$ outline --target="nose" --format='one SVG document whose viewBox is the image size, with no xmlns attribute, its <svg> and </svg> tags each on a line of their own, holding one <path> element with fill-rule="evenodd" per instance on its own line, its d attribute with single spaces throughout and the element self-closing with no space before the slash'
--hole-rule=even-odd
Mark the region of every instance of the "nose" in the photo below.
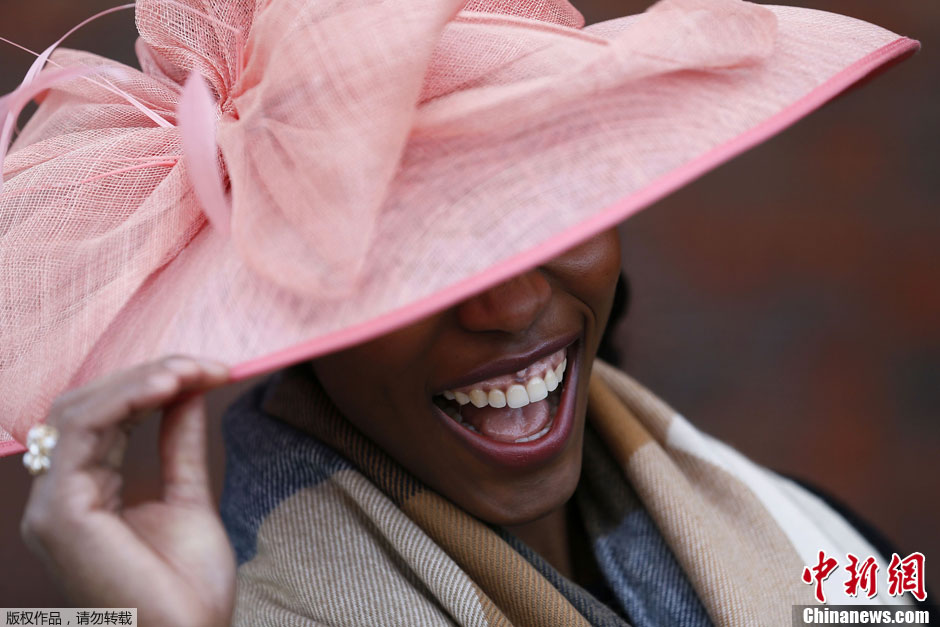
<svg viewBox="0 0 940 627">
<path fill-rule="evenodd" d="M 458 320 L 461 326 L 470 331 L 500 331 L 516 333 L 526 330 L 535 322 L 551 301 L 552 289 L 547 279 L 540 270 L 536 269 L 512 278 L 460 303 L 456 308 Z"/>
</svg>

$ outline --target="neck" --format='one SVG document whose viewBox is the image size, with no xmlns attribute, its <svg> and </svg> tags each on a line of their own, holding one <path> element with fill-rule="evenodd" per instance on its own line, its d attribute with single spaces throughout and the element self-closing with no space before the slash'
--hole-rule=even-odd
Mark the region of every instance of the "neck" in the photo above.
<svg viewBox="0 0 940 627">
<path fill-rule="evenodd" d="M 571 557 L 569 523 L 566 508 L 563 506 L 542 517 L 527 523 L 504 527 L 511 533 L 521 540 L 548 562 L 560 573 L 569 579 L 574 576 Z"/>
<path fill-rule="evenodd" d="M 591 584 L 601 578 L 588 538 L 573 503 L 570 502 L 538 519 L 527 523 L 504 527 L 510 532 L 535 551 L 563 576 L 583 586 Z"/>
</svg>

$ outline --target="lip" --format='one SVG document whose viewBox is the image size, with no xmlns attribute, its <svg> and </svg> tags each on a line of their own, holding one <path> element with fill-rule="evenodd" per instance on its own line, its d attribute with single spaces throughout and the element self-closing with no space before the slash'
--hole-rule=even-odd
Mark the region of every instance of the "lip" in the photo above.
<svg viewBox="0 0 940 627">
<path fill-rule="evenodd" d="M 547 434 L 535 441 L 522 443 L 500 442 L 473 432 L 459 425 L 432 402 L 429 403 L 434 413 L 479 457 L 488 463 L 511 469 L 529 468 L 548 461 L 561 452 L 573 430 L 579 379 L 583 356 L 582 343 L 578 336 L 566 339 L 568 344 L 560 341 L 548 343 L 532 353 L 535 357 L 526 356 L 528 362 L 515 357 L 500 361 L 495 366 L 485 369 L 494 373 L 468 380 L 462 385 L 507 372 L 504 365 L 518 369 L 544 356 L 557 351 L 567 346 L 568 371 L 565 384 L 551 430 Z"/>
<path fill-rule="evenodd" d="M 488 362 L 469 371 L 460 377 L 448 383 L 432 393 L 432 397 L 441 394 L 445 390 L 451 390 L 496 377 L 514 373 L 537 361 L 573 344 L 580 336 L 580 330 L 571 332 L 542 344 L 523 354 L 508 356 L 504 356 Z"/>
</svg>

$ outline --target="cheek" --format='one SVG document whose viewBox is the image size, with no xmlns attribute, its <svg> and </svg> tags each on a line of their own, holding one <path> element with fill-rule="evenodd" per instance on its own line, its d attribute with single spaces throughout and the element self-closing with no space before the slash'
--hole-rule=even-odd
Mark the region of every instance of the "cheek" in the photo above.
<svg viewBox="0 0 940 627">
<path fill-rule="evenodd" d="M 401 409 L 400 399 L 395 397 L 399 389 L 383 373 L 394 372 L 390 364 L 378 360 L 376 354 L 370 358 L 363 358 L 354 351 L 347 351 L 316 360 L 312 365 L 314 372 L 323 388 L 341 414 L 362 434 L 401 462 L 402 450 L 407 451 L 406 443 L 413 425 L 408 424 L 403 418 L 412 414 Z"/>
<path fill-rule="evenodd" d="M 556 259 L 547 266 L 568 291 L 590 307 L 598 317 L 599 321 L 605 322 L 612 302 L 617 280 L 621 271 L 621 257 L 619 236 L 614 228 L 602 233 L 574 248 Z"/>
<path fill-rule="evenodd" d="M 396 435 L 414 430 L 414 425 L 408 423 L 415 414 L 415 409 L 427 396 L 427 375 L 426 354 L 436 340 L 440 317 L 432 317 L 366 343 L 311 361 L 311 367 L 326 392 L 340 411 L 362 432 L 381 445 L 389 444 Z"/>
<path fill-rule="evenodd" d="M 375 396 L 374 392 L 382 391 L 383 400 L 387 401 L 390 391 L 406 389 L 411 393 L 420 392 L 424 385 L 422 375 L 426 374 L 426 357 L 438 338 L 442 315 L 436 315 L 423 319 L 406 327 L 359 345 L 312 361 L 313 370 L 333 400 L 350 399 L 362 404 L 368 399 Z M 380 410 L 388 405 L 377 406 L 373 409 Z"/>
<path fill-rule="evenodd" d="M 584 276 L 586 283 L 599 292 L 606 293 L 611 293 L 621 271 L 621 257 L 620 240 L 617 231 L 613 229 L 602 233 L 586 243 L 586 249 L 583 256 L 585 264 L 590 264 L 591 268 L 585 270 Z"/>
<path fill-rule="evenodd" d="M 377 404 L 378 399 L 374 397 L 380 394 L 381 390 L 375 383 L 375 370 L 381 371 L 383 365 L 371 360 L 357 359 L 354 351 L 345 351 L 312 361 L 311 365 L 317 378 L 330 398 L 341 412 L 348 418 L 358 422 L 355 417 L 368 412 L 370 406 Z"/>
<path fill-rule="evenodd" d="M 398 367 L 394 362 L 395 352 L 383 343 L 372 343 L 362 345 L 314 360 L 311 366 L 318 380 L 327 394 L 342 414 L 358 428 L 371 436 L 376 435 L 371 428 L 376 422 L 374 416 L 379 415 L 379 408 L 388 405 L 388 395 L 392 388 L 387 373 L 397 371 Z"/>
</svg>

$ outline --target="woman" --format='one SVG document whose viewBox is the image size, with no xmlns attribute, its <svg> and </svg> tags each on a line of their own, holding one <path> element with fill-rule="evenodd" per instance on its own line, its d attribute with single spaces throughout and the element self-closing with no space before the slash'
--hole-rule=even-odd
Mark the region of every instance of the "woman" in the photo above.
<svg viewBox="0 0 940 627">
<path fill-rule="evenodd" d="M 569 532 L 565 505 L 579 480 L 589 377 L 580 374 L 589 371 L 607 320 L 620 267 L 617 233 L 609 231 L 543 266 L 497 286 L 446 311 L 372 341 L 302 365 L 312 371 L 341 411 L 368 437 L 429 486 L 482 520 L 505 526 L 567 576 L 588 585 L 599 578 L 596 565 L 586 558 L 584 533 Z M 54 470 L 39 478 L 24 519 L 25 534 L 67 585 L 70 595 L 88 605 L 139 607 L 141 619 L 157 624 L 228 624 L 234 592 L 234 565 L 227 537 L 213 508 L 205 460 L 205 418 L 199 396 L 188 395 L 228 382 L 224 365 L 174 356 L 128 371 L 62 399 L 48 421 L 61 426 Z M 162 407 L 167 412 L 160 439 L 165 461 L 166 504 L 124 513 L 124 520 L 82 520 L 90 511 L 119 496 L 120 468 L 96 471 L 92 484 L 76 485 L 90 478 L 70 469 L 107 466 L 131 411 Z M 540 370 L 531 363 L 560 366 L 562 351 L 573 358 L 555 393 L 576 382 L 571 394 L 554 410 L 548 398 L 515 410 L 506 407 L 472 419 L 486 436 L 469 435 L 469 429 L 435 412 L 431 399 L 447 390 L 470 387 L 460 382 L 495 378 L 475 373 L 485 369 L 514 377 L 517 371 Z M 76 545 L 62 529 L 73 516 L 87 542 Z M 540 435 L 544 422 L 558 421 L 559 428 L 524 445 L 510 443 L 515 439 Z M 62 538 L 56 556 L 47 539 Z M 285 416 L 297 422 L 302 429 L 301 416 Z M 56 494 L 72 494 L 64 503 Z M 461 407 L 469 414 L 472 402 Z"/>
<path fill-rule="evenodd" d="M 169 3 L 141 2 L 138 7 L 145 78 L 117 75 L 115 88 L 135 117 L 159 132 L 159 146 L 112 142 L 126 167 L 106 170 L 105 178 L 166 166 L 172 172 L 104 196 L 120 216 L 131 207 L 149 224 L 163 218 L 151 205 L 202 208 L 212 229 L 189 213 L 172 216 L 187 237 L 140 262 L 136 246 L 119 246 L 133 280 L 130 298 L 81 327 L 53 327 L 55 338 L 92 337 L 66 381 L 42 381 L 43 391 L 108 377 L 60 396 L 48 413 L 49 430 L 27 459 L 39 473 L 24 519 L 24 532 L 77 598 L 90 605 L 127 605 L 155 624 L 227 624 L 234 606 L 234 565 L 225 534 L 210 504 L 204 458 L 205 426 L 197 394 L 235 378 L 308 359 L 238 405 L 228 423 L 233 450 L 223 511 L 240 566 L 237 623 L 305 622 L 615 624 L 619 614 L 638 624 L 774 623 L 813 593 L 800 582 L 785 580 L 825 529 L 839 528 L 838 546 L 862 553 L 875 551 L 833 511 L 705 438 L 624 375 L 593 363 L 614 295 L 620 255 L 610 226 L 652 199 L 774 132 L 882 64 L 914 49 L 909 41 L 871 28 L 828 66 L 781 83 L 779 70 L 808 67 L 774 51 L 806 48 L 789 14 L 737 3 L 664 2 L 637 21 L 576 32 L 577 15 L 563 2 L 523 8 L 480 2 L 457 15 L 462 3 L 336 11 L 314 2 L 272 2 L 247 17 L 231 6 L 219 18 Z M 139 410 L 163 408 L 164 502 L 120 512 L 116 467 L 127 426 Z M 54 91 L 10 158 L 12 196 L 29 194 L 43 178 L 58 111 L 79 105 Z M 640 111 L 664 112 L 655 142 L 642 132 L 629 151 L 596 131 L 614 132 L 625 93 Z M 733 562 L 751 549 L 766 554 L 772 593 L 734 577 Z M 249 364 L 229 373 L 223 365 L 178 356 L 114 373 L 176 344 Z M 285 84 L 298 50 L 322 54 L 332 72 Z M 603 174 L 612 162 L 636 179 L 627 202 L 596 211 L 623 194 Z M 375 48 L 340 45 L 354 26 L 377 38 Z M 67 197 L 101 202 L 94 175 Z M 727 122 L 722 104 L 732 96 L 752 107 Z M 11 400 L 19 414 L 42 405 L 28 391 Z M 781 493 L 796 501 L 788 518 L 767 503 Z M 559 177 L 544 177 L 575 153 L 581 158 Z M 116 90 L 80 84 L 80 100 Z M 433 226 L 430 237 L 411 234 L 419 216 Z M 329 549 L 341 541 L 352 546 L 348 563 Z M 215 171 L 216 142 L 224 157 L 227 179 Z M 182 93 L 159 92 L 193 73 Z M 586 463 L 579 507 L 570 499 Z M 427 216 L 406 212 L 420 201 L 432 207 Z M 653 551 L 638 562 L 629 555 L 638 545 Z M 20 99 L 49 88 L 40 78 Z M 73 253 L 71 261 L 98 271 L 88 258 Z M 222 117 L 218 131 L 205 142 L 213 117 Z M 61 80 L 76 79 L 64 57 Z M 42 214 L 44 198 L 34 197 L 30 209 Z M 193 299 L 168 299 L 179 287 Z M 309 202 L 317 217 L 294 211 Z M 497 58 L 470 55 L 486 46 Z M 221 278 L 206 279 L 206 260 Z"/>
</svg>

